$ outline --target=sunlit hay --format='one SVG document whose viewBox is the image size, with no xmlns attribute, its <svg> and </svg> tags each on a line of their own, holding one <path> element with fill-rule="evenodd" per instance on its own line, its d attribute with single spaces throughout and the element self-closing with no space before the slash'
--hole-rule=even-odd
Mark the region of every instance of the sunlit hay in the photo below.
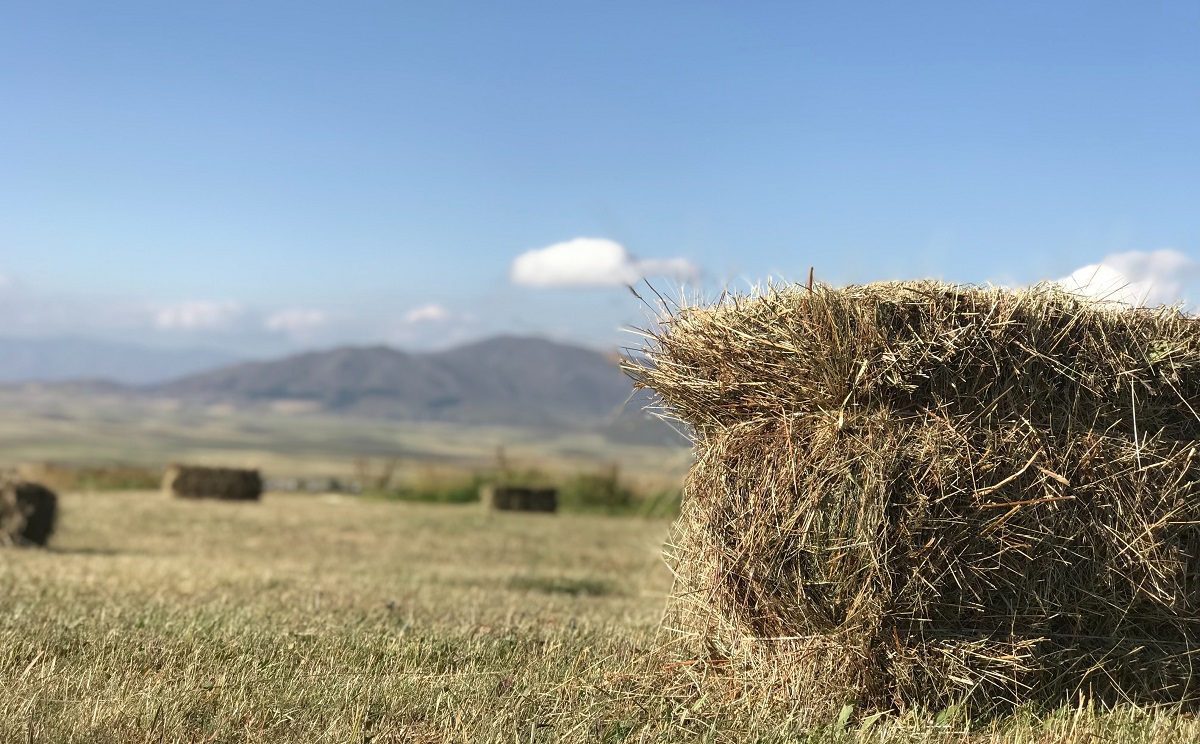
<svg viewBox="0 0 1200 744">
<path fill-rule="evenodd" d="M 1103 703 L 1198 703 L 1200 683 L 1191 673 L 1200 642 L 1200 461 L 1195 450 L 1200 431 L 1200 321 L 1173 309 L 1131 309 L 1093 303 L 1046 285 L 1018 291 L 915 282 L 831 288 L 778 287 L 704 307 L 677 307 L 648 336 L 647 348 L 625 365 L 639 385 L 656 390 L 667 413 L 694 427 L 696 460 L 686 482 L 682 511 L 669 552 L 678 576 L 666 622 L 698 654 L 729 659 L 728 665 L 791 689 L 804 705 L 856 703 L 868 709 L 942 708 L 960 702 L 977 711 L 1002 709 L 1023 700 L 1057 704 L 1084 695 Z"/>
<path fill-rule="evenodd" d="M 207 467 L 173 464 L 167 468 L 163 478 L 163 492 L 176 498 L 193 499 L 210 499 L 245 501 L 260 500 L 263 488 L 262 478 L 257 470 L 213 467 Z"/>
<path fill-rule="evenodd" d="M 557 511 L 558 502 L 557 490 L 553 488 L 489 484 L 480 485 L 480 500 L 488 510 L 507 511 L 545 512 L 552 513 Z"/>
<path fill-rule="evenodd" d="M 0 476 L 0 545 L 30 545 L 45 546 L 54 530 L 57 516 L 57 496 L 53 491 L 38 483 Z"/>
</svg>

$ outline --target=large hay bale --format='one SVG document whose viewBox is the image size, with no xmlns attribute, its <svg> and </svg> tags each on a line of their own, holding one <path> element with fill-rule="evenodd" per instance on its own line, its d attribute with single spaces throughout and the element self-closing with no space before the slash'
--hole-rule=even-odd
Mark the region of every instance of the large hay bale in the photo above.
<svg viewBox="0 0 1200 744">
<path fill-rule="evenodd" d="M 249 501 L 260 499 L 263 488 L 262 478 L 257 470 L 172 464 L 167 469 L 163 478 L 163 489 L 166 494 L 179 498 L 192 499 L 207 499 Z"/>
<path fill-rule="evenodd" d="M 556 488 L 485 484 L 480 487 L 480 499 L 487 509 L 504 511 L 557 512 L 557 492 Z"/>
<path fill-rule="evenodd" d="M 57 495 L 52 491 L 39 483 L 9 478 L 0 478 L 0 545 L 46 545 L 54 529 L 57 516 Z"/>
<path fill-rule="evenodd" d="M 853 703 L 871 710 L 964 703 L 976 711 L 1031 700 L 1057 704 L 1082 694 L 1103 702 L 1200 704 L 1200 678 L 1192 679 L 1193 655 L 1200 650 L 1200 456 L 1200 320 L 1171 309 L 1131 309 L 1089 302 L 1047 285 L 1019 291 L 915 282 L 846 287 L 781 287 L 707 308 L 686 307 L 665 318 L 642 356 L 626 362 L 637 384 L 657 390 L 668 412 L 695 428 L 697 449 L 672 547 L 678 577 L 670 609 L 673 626 L 702 649 L 772 677 L 814 706 Z"/>
</svg>

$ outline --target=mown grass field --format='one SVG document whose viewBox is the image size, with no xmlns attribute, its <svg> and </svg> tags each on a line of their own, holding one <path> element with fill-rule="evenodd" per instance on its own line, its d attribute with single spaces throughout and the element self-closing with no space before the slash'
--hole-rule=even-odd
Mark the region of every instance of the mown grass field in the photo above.
<svg viewBox="0 0 1200 744">
<path fill-rule="evenodd" d="M 153 492 L 64 494 L 60 531 L 49 550 L 17 549 L 0 552 L 0 742 L 534 742 L 801 741 L 1160 742 L 1200 740 L 1200 727 L 1184 716 L 1063 710 L 1045 717 L 1026 715 L 973 726 L 959 719 L 880 719 L 865 729 L 804 716 L 795 702 L 663 648 L 658 624 L 672 577 L 659 556 L 669 526 L 666 521 L 579 515 L 487 515 L 476 505 L 453 506 L 379 502 L 344 496 L 268 495 L 261 504 L 172 502 Z"/>
</svg>

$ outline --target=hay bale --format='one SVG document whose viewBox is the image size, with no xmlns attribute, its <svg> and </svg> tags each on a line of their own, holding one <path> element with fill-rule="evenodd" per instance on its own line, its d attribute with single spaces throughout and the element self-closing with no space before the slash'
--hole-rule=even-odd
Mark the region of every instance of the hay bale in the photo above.
<svg viewBox="0 0 1200 744">
<path fill-rule="evenodd" d="M 480 486 L 480 500 L 489 510 L 541 512 L 554 513 L 557 509 L 557 492 L 555 488 L 485 484 Z"/>
<path fill-rule="evenodd" d="M 188 499 L 209 499 L 243 501 L 260 500 L 263 488 L 262 478 L 257 470 L 214 467 L 207 467 L 173 464 L 167 468 L 163 478 L 163 491 L 170 496 Z"/>
<path fill-rule="evenodd" d="M 681 308 L 651 336 L 643 356 L 625 361 L 637 384 L 657 391 L 667 412 L 694 427 L 696 456 L 671 544 L 678 577 L 670 609 L 672 624 L 701 651 L 730 657 L 764 679 L 769 675 L 817 706 L 852 702 L 864 709 L 940 708 L 959 702 L 978 712 L 1030 700 L 1059 704 L 1083 694 L 1101 702 L 1200 704 L 1200 680 L 1192 680 L 1192 656 L 1200 646 L 1200 320 L 1171 309 L 1123 309 L 1092 303 L 1047 285 L 1019 291 L 915 282 L 846 287 L 778 287 L 707 308 Z"/>
<path fill-rule="evenodd" d="M 0 545 L 32 545 L 45 546 L 54 530 L 57 514 L 57 495 L 52 491 L 39 483 L 3 477 L 0 481 Z"/>
</svg>

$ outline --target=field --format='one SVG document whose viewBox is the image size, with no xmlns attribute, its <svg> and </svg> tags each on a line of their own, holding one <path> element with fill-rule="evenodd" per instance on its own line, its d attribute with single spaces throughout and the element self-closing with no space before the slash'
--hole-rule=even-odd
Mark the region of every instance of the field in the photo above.
<svg viewBox="0 0 1200 744">
<path fill-rule="evenodd" d="M 356 476 L 356 463 L 365 458 L 378 465 L 385 459 L 398 458 L 400 478 L 433 468 L 447 473 L 460 474 L 494 466 L 497 449 L 501 447 L 512 465 L 561 472 L 587 472 L 618 464 L 624 477 L 647 491 L 677 485 L 691 459 L 686 447 L 661 448 L 618 444 L 592 432 L 568 432 L 355 418 L 316 413 L 279 406 L 244 410 L 229 405 L 200 406 L 173 400 L 52 388 L 0 387 L 0 467 L 40 461 L 106 465 L 117 463 L 156 467 L 175 460 L 199 464 L 260 468 L 266 478 L 344 479 Z"/>
<path fill-rule="evenodd" d="M 968 723 L 953 715 L 862 721 L 849 710 L 839 720 L 807 720 L 791 699 L 726 676 L 720 665 L 682 657 L 664 645 L 658 624 L 672 577 L 659 556 L 670 525 L 666 521 L 579 515 L 488 515 L 477 507 L 378 502 L 341 495 L 267 495 L 261 504 L 174 502 L 152 492 L 65 493 L 60 531 L 49 550 L 8 550 L 0 563 L 0 742 L 637 742 L 646 741 L 1159 742 L 1200 740 L 1200 727 L 1187 716 L 1065 709 L 1039 716 L 1027 712 L 1002 721 Z"/>
</svg>

